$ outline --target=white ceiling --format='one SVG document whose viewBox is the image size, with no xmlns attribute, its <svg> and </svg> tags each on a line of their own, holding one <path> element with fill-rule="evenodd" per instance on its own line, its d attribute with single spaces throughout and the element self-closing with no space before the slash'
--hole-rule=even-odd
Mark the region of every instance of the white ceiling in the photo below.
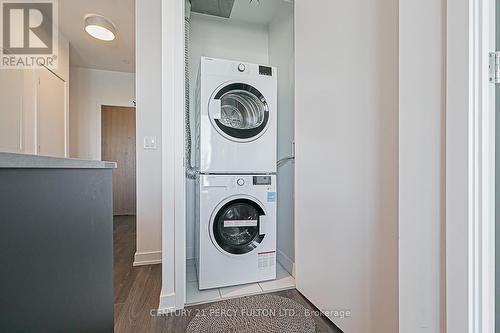
<svg viewBox="0 0 500 333">
<path fill-rule="evenodd" d="M 135 0 L 64 0 L 59 2 L 59 23 L 61 31 L 70 40 L 70 62 L 71 66 L 126 72 L 135 72 Z M 281 6 L 286 2 L 293 2 L 293 0 L 260 0 L 259 5 L 256 0 L 236 0 L 229 20 L 264 25 L 269 24 Z M 84 17 L 89 14 L 98 14 L 110 19 L 115 25 L 117 30 L 115 41 L 106 42 L 95 39 L 88 35 L 84 29 Z M 150 0 L 137 0 L 141 1 L 152 1 Z"/>
<path fill-rule="evenodd" d="M 70 40 L 70 62 L 71 66 L 75 66 L 98 69 L 126 72 L 135 72 L 135 0 L 63 0 L 59 2 L 59 24 L 61 32 Z M 95 39 L 87 34 L 84 29 L 84 17 L 88 14 L 98 14 L 107 18 L 113 22 L 116 27 L 116 39 L 110 42 L 106 42 Z M 151 1 L 149 0 L 138 0 L 141 1 Z"/>
<path fill-rule="evenodd" d="M 279 7 L 285 2 L 291 2 L 284 0 L 259 0 L 261 1 L 253 0 L 252 2 L 249 0 L 236 0 L 234 4 L 232 12 L 229 20 L 244 22 L 262 25 L 267 25 L 271 22 L 275 15 Z"/>
<path fill-rule="evenodd" d="M 235 0 L 230 17 L 228 19 L 223 17 L 209 15 L 193 12 L 192 15 L 199 15 L 211 17 L 218 20 L 233 22 L 243 22 L 258 25 L 262 25 L 267 26 L 272 20 L 280 8 L 285 5 L 293 5 L 293 0 L 240 0 Z"/>
</svg>

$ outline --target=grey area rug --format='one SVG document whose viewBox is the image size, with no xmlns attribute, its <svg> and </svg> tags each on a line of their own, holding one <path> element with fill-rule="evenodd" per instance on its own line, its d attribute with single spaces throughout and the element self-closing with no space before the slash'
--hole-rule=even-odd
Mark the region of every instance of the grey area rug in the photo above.
<svg viewBox="0 0 500 333">
<path fill-rule="evenodd" d="M 276 333 L 280 332 L 293 333 L 309 333 L 315 332 L 315 323 L 311 316 L 308 315 L 308 310 L 298 303 L 293 300 L 279 296 L 269 295 L 257 295 L 218 302 L 198 311 L 195 316 L 190 322 L 186 331 L 188 333 L 214 332 L 221 333 Z"/>
</svg>

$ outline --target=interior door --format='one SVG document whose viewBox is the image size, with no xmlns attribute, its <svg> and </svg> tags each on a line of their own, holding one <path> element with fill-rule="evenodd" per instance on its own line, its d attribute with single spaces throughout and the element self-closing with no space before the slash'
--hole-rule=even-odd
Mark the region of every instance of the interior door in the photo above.
<svg viewBox="0 0 500 333">
<path fill-rule="evenodd" d="M 66 83 L 61 79 L 50 71 L 46 69 L 40 69 L 38 72 L 37 111 L 37 120 L 38 154 L 45 156 L 65 157 L 67 144 L 66 139 Z"/>
<path fill-rule="evenodd" d="M 398 228 L 398 4 L 397 0 L 369 0 L 347 1 L 318 0 L 314 1 L 295 1 L 296 108 L 295 113 L 296 159 L 295 236 L 297 289 L 322 311 L 345 333 L 398 333 Z"/>
<path fill-rule="evenodd" d="M 113 172 L 113 211 L 114 215 L 136 215 L 136 115 L 135 108 L 129 107 L 102 106 L 101 113 L 102 124 L 101 128 L 102 156 L 102 160 L 112 161 L 117 162 L 117 167 Z"/>
</svg>

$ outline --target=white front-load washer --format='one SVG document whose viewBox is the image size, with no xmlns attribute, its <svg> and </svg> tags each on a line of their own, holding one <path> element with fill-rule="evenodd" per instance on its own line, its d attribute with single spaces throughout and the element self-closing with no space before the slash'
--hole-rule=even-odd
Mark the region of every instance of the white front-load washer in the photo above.
<svg viewBox="0 0 500 333">
<path fill-rule="evenodd" d="M 207 289 L 276 279 L 276 175 L 200 175 L 197 182 L 198 199 L 196 205 L 197 214 L 196 233 L 196 263 L 199 285 L 199 289 Z"/>
<path fill-rule="evenodd" d="M 199 71 L 196 101 L 197 167 L 200 173 L 218 173 L 223 174 L 234 173 L 275 173 L 277 156 L 277 68 L 238 61 L 233 61 L 202 57 Z"/>
</svg>

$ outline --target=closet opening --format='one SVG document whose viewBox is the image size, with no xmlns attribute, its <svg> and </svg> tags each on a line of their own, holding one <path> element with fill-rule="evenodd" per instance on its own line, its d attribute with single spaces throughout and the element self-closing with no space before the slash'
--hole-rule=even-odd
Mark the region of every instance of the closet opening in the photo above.
<svg viewBox="0 0 500 333">
<path fill-rule="evenodd" d="M 200 304 L 231 298 L 295 288 L 294 269 L 295 256 L 294 235 L 294 6 L 292 1 L 282 0 L 251 1 L 245 0 L 220 0 L 217 7 L 204 0 L 187 0 L 186 4 L 185 27 L 186 108 L 185 112 L 186 138 L 186 305 Z"/>
</svg>

